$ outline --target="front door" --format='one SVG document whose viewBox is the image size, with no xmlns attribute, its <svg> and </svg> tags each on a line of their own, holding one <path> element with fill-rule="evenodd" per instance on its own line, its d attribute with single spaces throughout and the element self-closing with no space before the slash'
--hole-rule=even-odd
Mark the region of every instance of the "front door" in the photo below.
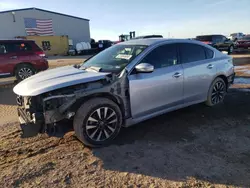
<svg viewBox="0 0 250 188">
<path fill-rule="evenodd" d="M 217 37 L 216 35 L 216 40 L 217 42 L 216 43 L 218 50 L 223 51 L 227 51 L 228 49 L 228 44 L 226 42 L 226 37 L 222 36 L 223 35 L 218 35 Z"/>
<path fill-rule="evenodd" d="M 130 100 L 131 104 L 132 117 L 135 118 L 141 117 L 164 109 L 170 108 L 175 106 L 182 105 L 183 93 L 183 72 L 182 65 L 178 64 L 177 48 L 175 44 L 168 44 L 156 48 L 146 55 L 140 63 L 148 63 L 154 66 L 154 71 L 151 73 L 138 73 L 134 70 L 129 77 Z"/>
<path fill-rule="evenodd" d="M 14 65 L 15 65 L 17 61 L 17 57 L 15 53 L 9 52 L 9 50 L 7 44 L 3 43 L 0 43 L 0 76 L 8 76 L 12 74 L 13 73 Z"/>
<path fill-rule="evenodd" d="M 222 36 L 223 45 L 222 43 L 222 45 L 224 50 L 227 51 L 228 51 L 230 46 L 232 45 L 232 41 L 224 36 Z"/>
</svg>

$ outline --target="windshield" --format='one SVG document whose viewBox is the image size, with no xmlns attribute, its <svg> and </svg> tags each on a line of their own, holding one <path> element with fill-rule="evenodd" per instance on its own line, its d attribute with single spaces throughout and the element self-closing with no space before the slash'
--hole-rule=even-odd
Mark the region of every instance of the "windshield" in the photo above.
<svg viewBox="0 0 250 188">
<path fill-rule="evenodd" d="M 89 68 L 93 67 L 98 68 L 102 72 L 109 72 L 118 73 L 122 70 L 136 57 L 143 51 L 145 50 L 147 46 L 143 45 L 114 45 L 94 56 L 85 62 L 83 63 L 82 67 L 85 68 Z"/>
</svg>

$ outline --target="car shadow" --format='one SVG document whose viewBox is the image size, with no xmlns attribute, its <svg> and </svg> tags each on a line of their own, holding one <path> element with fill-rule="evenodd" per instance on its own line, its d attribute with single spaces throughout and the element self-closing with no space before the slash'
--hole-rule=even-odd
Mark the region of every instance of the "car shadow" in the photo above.
<svg viewBox="0 0 250 188">
<path fill-rule="evenodd" d="M 161 178 L 166 180 L 185 181 L 189 177 L 195 177 L 196 179 L 206 181 L 211 183 L 240 186 L 246 187 L 250 186 L 250 129 L 249 125 L 250 113 L 250 99 L 250 92 L 231 90 L 225 100 L 224 104 L 211 108 L 201 104 L 196 105 L 172 112 L 144 122 L 132 127 L 123 129 L 116 140 L 114 145 L 103 148 L 94 149 L 93 154 L 103 161 L 103 168 L 114 171 L 122 172 L 126 172 Z"/>
<path fill-rule="evenodd" d="M 9 84 L 11 85 L 6 85 L 0 86 L 0 104 L 5 105 L 16 105 L 16 96 L 14 92 L 13 91 L 13 84 Z"/>
</svg>

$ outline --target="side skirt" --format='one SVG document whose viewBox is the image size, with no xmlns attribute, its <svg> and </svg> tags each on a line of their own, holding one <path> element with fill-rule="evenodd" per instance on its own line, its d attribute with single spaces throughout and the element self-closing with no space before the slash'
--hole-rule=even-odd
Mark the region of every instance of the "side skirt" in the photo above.
<svg viewBox="0 0 250 188">
<path fill-rule="evenodd" d="M 180 105 L 165 109 L 155 112 L 154 113 L 143 116 L 141 116 L 137 118 L 129 118 L 125 120 L 125 124 L 122 126 L 126 127 L 129 127 L 140 122 L 156 117 L 160 115 L 162 115 L 168 112 L 174 111 L 180 109 L 196 104 L 198 104 L 204 102 L 204 100 L 200 100 L 198 101 L 192 102 Z"/>
</svg>

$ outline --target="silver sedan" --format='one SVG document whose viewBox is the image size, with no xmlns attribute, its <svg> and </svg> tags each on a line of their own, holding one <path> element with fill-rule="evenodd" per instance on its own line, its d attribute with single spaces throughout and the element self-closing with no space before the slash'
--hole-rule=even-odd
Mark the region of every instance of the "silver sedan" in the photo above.
<svg viewBox="0 0 250 188">
<path fill-rule="evenodd" d="M 94 56 L 81 65 L 73 67 L 65 67 L 49 70 L 29 78 L 20 83 L 14 88 L 14 92 L 19 95 L 20 106 L 18 110 L 21 124 L 39 124 L 39 130 L 43 130 L 51 125 L 56 126 L 58 125 L 55 123 L 67 118 L 74 118 L 74 127 L 77 137 L 85 144 L 91 146 L 100 146 L 108 144 L 117 136 L 122 126 L 127 127 L 164 113 L 202 102 L 209 106 L 213 106 L 223 102 L 226 93 L 229 86 L 234 81 L 234 69 L 232 58 L 207 45 L 197 41 L 180 39 L 140 39 L 119 43 L 109 48 Z M 36 118 L 29 120 L 26 113 L 30 111 L 29 115 Z"/>
</svg>

